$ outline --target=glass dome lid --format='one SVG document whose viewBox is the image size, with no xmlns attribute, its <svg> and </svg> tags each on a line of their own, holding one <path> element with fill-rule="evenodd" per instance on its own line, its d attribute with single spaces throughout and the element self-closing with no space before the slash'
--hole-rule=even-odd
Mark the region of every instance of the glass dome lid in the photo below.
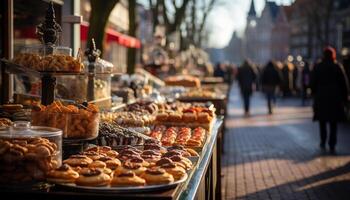
<svg viewBox="0 0 350 200">
<path fill-rule="evenodd" d="M 12 138 L 13 137 L 45 137 L 45 138 L 58 136 L 62 135 L 62 131 L 60 129 L 42 126 L 31 126 L 31 123 L 26 121 L 16 121 L 13 126 L 4 128 L 0 128 L 0 137 Z"/>
</svg>

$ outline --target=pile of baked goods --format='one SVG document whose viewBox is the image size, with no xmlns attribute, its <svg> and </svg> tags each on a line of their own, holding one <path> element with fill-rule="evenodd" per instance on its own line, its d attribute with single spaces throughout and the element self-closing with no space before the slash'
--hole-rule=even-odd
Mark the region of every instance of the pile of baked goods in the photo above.
<svg viewBox="0 0 350 200">
<path fill-rule="evenodd" d="M 199 88 L 201 86 L 200 79 L 196 77 L 188 75 L 179 75 L 177 76 L 172 76 L 168 77 L 163 81 L 167 84 L 165 85 L 174 86 L 178 86 L 191 87 L 195 87 Z"/>
<path fill-rule="evenodd" d="M 122 149 L 115 151 L 107 146 L 98 146 L 90 148 L 78 155 L 73 155 L 63 161 L 64 165 L 49 172 L 46 177 L 49 182 L 64 184 L 74 184 L 79 186 L 102 187 L 100 186 L 121 187 L 127 187 L 166 184 L 170 184 L 178 180 L 182 180 L 187 178 L 187 170 L 191 169 L 193 164 L 190 159 L 184 156 L 191 156 L 190 152 L 197 153 L 194 151 L 187 151 L 183 148 L 179 147 L 168 151 L 156 143 L 149 143 L 141 150 L 131 146 L 127 146 Z"/>
<path fill-rule="evenodd" d="M 5 105 L 0 105 L 0 118 L 6 118 L 12 121 L 30 121 L 30 111 L 29 113 L 27 109 L 24 109 L 23 105 L 19 104 L 3 104 Z"/>
<path fill-rule="evenodd" d="M 154 120 L 154 117 L 147 112 L 132 112 L 124 111 L 122 112 L 106 112 L 101 114 L 101 120 L 107 122 L 115 123 L 121 126 L 126 127 L 142 127 L 150 125 L 152 125 Z"/>
<path fill-rule="evenodd" d="M 206 131 L 204 128 L 198 127 L 192 130 L 191 128 L 185 127 L 171 127 L 167 128 L 163 125 L 157 125 L 154 129 L 150 134 L 150 138 L 151 137 L 161 142 L 162 145 L 165 146 L 181 145 L 191 147 L 202 147 L 205 141 L 206 135 Z"/>
<path fill-rule="evenodd" d="M 32 124 L 39 126 L 47 126 L 57 128 L 63 130 L 63 138 L 71 138 L 88 139 L 97 137 L 99 124 L 99 111 L 98 107 L 93 104 L 88 103 L 84 103 L 76 105 L 63 105 L 60 101 L 56 101 L 51 104 L 47 106 L 41 105 L 34 105 L 32 111 Z"/>
<path fill-rule="evenodd" d="M 128 128 L 124 128 L 120 126 L 115 123 L 111 123 L 102 122 L 99 126 L 99 134 L 97 139 L 96 140 L 98 144 L 103 146 L 108 145 L 106 146 L 116 147 L 120 145 L 139 145 L 144 144 L 145 139 L 146 140 L 150 138 L 147 136 L 138 132 L 129 130 Z"/>
<path fill-rule="evenodd" d="M 199 126 L 204 128 L 208 130 L 210 130 L 211 125 L 213 120 L 215 117 L 215 110 L 212 108 L 203 107 L 199 106 L 195 106 L 187 108 L 186 108 L 181 111 L 164 111 L 157 113 L 155 121 L 155 124 L 161 125 L 174 126 L 180 126 L 197 127 Z"/>
<path fill-rule="evenodd" d="M 20 53 L 12 60 L 14 63 L 24 67 L 39 71 L 43 71 L 64 72 L 80 72 L 84 69 L 84 65 L 79 60 L 74 58 L 74 57 L 67 55 L 60 54 L 41 56 L 37 54 L 33 53 Z"/>
<path fill-rule="evenodd" d="M 148 112 L 149 114 L 153 114 L 157 112 L 159 110 L 159 106 L 156 103 L 152 102 L 151 102 L 140 101 L 133 104 L 129 104 L 131 105 L 126 106 L 125 111 L 134 112 Z"/>
<path fill-rule="evenodd" d="M 59 148 L 56 143 L 52 142 L 47 139 L 39 137 L 33 138 L 34 137 L 27 138 L 21 137 L 19 138 L 12 138 L 0 139 L 0 183 L 19 183 L 45 180 L 45 174 L 61 165 L 61 162 L 59 154 L 60 153 Z"/>
<path fill-rule="evenodd" d="M 9 127 L 13 125 L 13 122 L 7 118 L 0 118 L 0 128 L 7 127 Z"/>
<path fill-rule="evenodd" d="M 181 97 L 186 98 L 214 98 L 216 97 L 216 93 L 213 91 L 202 89 L 198 89 L 194 90 L 191 90 L 182 94 Z"/>
</svg>

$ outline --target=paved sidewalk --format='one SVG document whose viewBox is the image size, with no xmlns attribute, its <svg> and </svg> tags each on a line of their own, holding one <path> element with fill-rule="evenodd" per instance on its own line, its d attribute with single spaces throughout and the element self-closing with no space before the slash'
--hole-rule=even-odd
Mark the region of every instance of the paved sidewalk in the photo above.
<svg viewBox="0 0 350 200">
<path fill-rule="evenodd" d="M 223 171 L 224 175 L 222 184 L 223 198 L 228 199 L 266 200 L 271 199 L 290 199 L 300 200 L 309 199 L 314 200 L 318 199 L 323 200 L 350 200 L 350 125 L 340 125 L 339 130 L 337 152 L 336 156 L 320 153 L 318 146 L 319 142 L 318 125 L 311 121 L 312 111 L 310 107 L 302 107 L 299 99 L 278 100 L 274 114 L 270 116 L 266 114 L 267 112 L 265 100 L 261 94 L 254 95 L 252 103 L 252 113 L 250 117 L 243 117 L 242 106 L 237 87 L 233 87 L 228 110 L 229 115 L 226 123 L 227 129 L 225 136 L 223 163 Z"/>
</svg>

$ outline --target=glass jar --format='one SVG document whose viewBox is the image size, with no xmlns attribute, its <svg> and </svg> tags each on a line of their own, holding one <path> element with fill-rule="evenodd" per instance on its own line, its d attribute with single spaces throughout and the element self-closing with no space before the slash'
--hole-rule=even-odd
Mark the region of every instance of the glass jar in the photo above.
<svg viewBox="0 0 350 200">
<path fill-rule="evenodd" d="M 6 128 L 0 128 L 0 184 L 19 184 L 28 183 L 45 180 L 46 173 L 62 165 L 62 131 L 58 129 L 42 126 L 31 126 L 30 122 L 20 121 L 16 121 L 13 126 Z"/>
</svg>

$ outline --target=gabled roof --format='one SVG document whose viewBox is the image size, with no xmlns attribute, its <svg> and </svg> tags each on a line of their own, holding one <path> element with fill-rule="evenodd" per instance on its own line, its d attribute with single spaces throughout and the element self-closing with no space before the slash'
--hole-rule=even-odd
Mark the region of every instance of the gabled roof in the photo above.
<svg viewBox="0 0 350 200">
<path fill-rule="evenodd" d="M 267 1 L 266 0 L 266 5 L 265 5 L 269 10 L 270 13 L 273 20 L 275 20 L 279 11 L 279 7 L 275 2 Z"/>
</svg>

